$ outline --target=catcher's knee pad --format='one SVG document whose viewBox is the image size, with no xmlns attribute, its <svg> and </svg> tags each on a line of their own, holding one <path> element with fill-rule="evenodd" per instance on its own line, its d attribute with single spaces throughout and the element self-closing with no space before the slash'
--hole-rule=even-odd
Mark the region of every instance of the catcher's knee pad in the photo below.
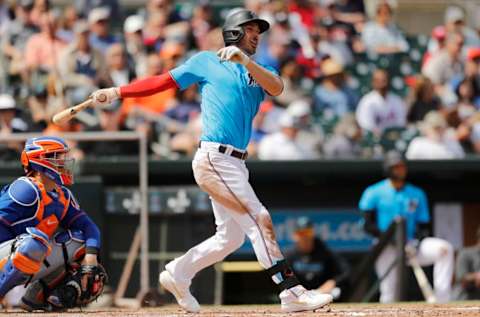
<svg viewBox="0 0 480 317">
<path fill-rule="evenodd" d="M 45 258 L 50 251 L 48 236 L 41 231 L 35 228 L 29 227 L 26 234 L 22 234 L 13 244 L 13 253 L 8 257 L 3 259 L 3 266 L 0 272 L 0 297 L 2 297 L 11 289 L 15 286 L 25 283 L 30 278 L 39 271 Z"/>
<path fill-rule="evenodd" d="M 60 267 L 64 267 L 68 269 L 69 264 L 73 262 L 78 261 L 85 255 L 85 241 L 83 232 L 79 230 L 66 230 L 58 233 L 54 236 L 51 242 L 51 251 L 49 256 L 45 260 L 41 270 L 35 275 L 34 280 L 40 279 L 48 275 Z"/>
<path fill-rule="evenodd" d="M 298 280 L 285 259 L 283 259 L 274 264 L 274 265 L 266 270 L 269 275 L 276 278 L 279 282 L 277 283 L 280 290 L 281 291 L 288 289 L 300 284 Z"/>
</svg>

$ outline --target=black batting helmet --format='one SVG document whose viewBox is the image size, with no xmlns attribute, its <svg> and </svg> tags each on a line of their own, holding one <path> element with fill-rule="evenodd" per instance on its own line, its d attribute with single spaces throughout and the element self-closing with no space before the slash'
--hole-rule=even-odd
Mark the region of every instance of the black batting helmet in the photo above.
<svg viewBox="0 0 480 317">
<path fill-rule="evenodd" d="M 238 43 L 243 37 L 245 33 L 242 27 L 242 25 L 252 22 L 257 23 L 260 29 L 260 34 L 268 30 L 270 26 L 267 21 L 259 18 L 256 14 L 251 11 L 244 9 L 239 9 L 232 12 L 227 16 L 224 24 L 222 30 L 223 39 L 226 46 Z"/>
</svg>

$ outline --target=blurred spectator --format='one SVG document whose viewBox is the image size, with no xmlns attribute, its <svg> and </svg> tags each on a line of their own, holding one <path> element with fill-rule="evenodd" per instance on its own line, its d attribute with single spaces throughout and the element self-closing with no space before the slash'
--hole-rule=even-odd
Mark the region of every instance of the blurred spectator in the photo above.
<svg viewBox="0 0 480 317">
<path fill-rule="evenodd" d="M 447 35 L 445 48 L 439 51 L 435 52 L 423 67 L 422 73 L 432 81 L 435 86 L 435 90 L 437 94 L 442 99 L 442 103 L 448 106 L 456 102 L 456 98 L 450 86 L 449 87 L 450 82 L 456 75 L 460 77 L 463 72 L 463 63 L 461 59 L 461 52 L 463 45 L 463 36 L 457 33 L 448 33 Z"/>
<path fill-rule="evenodd" d="M 147 119 L 154 119 L 155 115 L 164 113 L 175 96 L 175 89 L 171 89 L 146 97 L 128 98 L 124 99 L 120 110 L 122 114 L 121 123 L 127 116 L 131 116 L 143 122 Z M 151 54 L 148 56 L 147 67 L 147 73 L 145 77 L 147 77 L 159 75 L 165 71 L 161 57 L 157 54 Z"/>
<path fill-rule="evenodd" d="M 429 48 L 425 53 L 423 57 L 422 65 L 424 65 L 429 61 L 433 54 L 445 48 L 446 37 L 447 33 L 446 28 L 442 25 L 433 28 L 431 34 L 431 39 L 429 43 Z M 430 44 L 435 42 L 435 45 Z"/>
<path fill-rule="evenodd" d="M 300 130 L 300 128 L 294 118 L 288 113 L 284 113 L 280 118 L 280 122 L 281 129 L 280 131 L 264 137 L 260 142 L 258 148 L 258 157 L 263 160 L 302 160 L 313 159 L 319 156 L 318 155 L 315 149 L 305 145 L 305 143 L 297 141 L 297 136 Z"/>
<path fill-rule="evenodd" d="M 208 32 L 205 38 L 204 49 L 206 50 L 215 51 L 215 52 L 219 50 L 220 48 L 224 47 L 224 44 L 222 36 L 222 31 L 220 27 L 217 27 Z"/>
<path fill-rule="evenodd" d="M 172 104 L 169 108 L 165 113 L 166 116 L 179 122 L 186 123 L 192 119 L 198 116 L 200 112 L 200 106 L 199 97 L 197 92 L 198 88 L 195 84 L 182 91 L 177 89 L 175 100 L 172 101 Z"/>
<path fill-rule="evenodd" d="M 0 97 L 0 138 L 6 137 L 12 133 L 21 132 L 26 132 L 27 128 L 27 124 L 16 116 L 17 110 L 15 101 L 12 96 L 3 93 Z M 21 142 L 10 142 L 6 143 L 0 143 L 0 159 L 5 160 L 9 160 L 18 159 L 19 156 L 22 149 L 22 145 Z"/>
<path fill-rule="evenodd" d="M 298 64 L 293 60 L 288 59 L 283 61 L 280 67 L 280 75 L 282 79 L 284 84 L 284 88 L 282 93 L 278 96 L 274 97 L 275 102 L 285 107 L 296 100 L 302 99 L 302 98 L 307 96 L 309 92 L 305 87 L 304 80 L 304 71 L 303 67 Z"/>
<path fill-rule="evenodd" d="M 427 113 L 433 110 L 439 110 L 440 106 L 440 102 L 439 98 L 435 94 L 434 87 L 430 79 L 422 75 L 419 75 L 415 78 L 415 82 L 412 90 L 411 91 L 411 106 L 410 106 L 407 118 L 408 118 L 408 122 L 414 123 L 423 120 L 423 119 Z"/>
<path fill-rule="evenodd" d="M 71 104 L 76 104 L 86 99 L 91 92 L 96 88 L 101 80 L 105 81 L 107 77 L 106 66 L 106 62 L 101 52 L 91 46 L 89 39 L 89 27 L 86 21 L 80 20 L 74 25 L 75 39 L 62 53 L 59 65 L 59 70 L 64 84 L 71 99 Z"/>
<path fill-rule="evenodd" d="M 409 145 L 405 156 L 409 159 L 447 159 L 464 158 L 464 152 L 461 146 L 452 133 L 452 131 L 447 130 L 447 123 L 444 117 L 437 111 L 430 111 L 425 117 L 421 124 L 420 128 L 422 135 L 414 138 Z"/>
<path fill-rule="evenodd" d="M 167 15 L 163 12 L 154 12 L 148 15 L 148 18 L 145 25 L 143 29 L 144 43 L 148 48 L 150 52 L 154 52 L 159 51 L 162 44 L 165 38 L 165 32 L 167 24 Z"/>
<path fill-rule="evenodd" d="M 169 40 L 164 43 L 160 52 L 160 56 L 163 62 L 163 68 L 168 70 L 172 69 L 177 66 L 179 59 L 185 56 L 186 49 L 184 44 L 179 42 Z"/>
<path fill-rule="evenodd" d="M 5 0 L 0 0 L 0 34 L 5 34 L 9 28 L 11 23 L 10 8 L 8 4 Z"/>
<path fill-rule="evenodd" d="M 478 34 L 472 29 L 467 26 L 465 22 L 465 15 L 464 11 L 461 7 L 453 5 L 446 8 L 445 15 L 444 19 L 446 32 L 449 34 L 458 33 L 463 35 L 464 41 L 466 47 L 476 47 L 480 46 L 480 39 Z"/>
<path fill-rule="evenodd" d="M 56 34 L 58 27 L 58 16 L 50 11 L 40 16 L 40 25 L 41 33 L 35 34 L 30 37 L 26 45 L 25 52 L 25 63 L 29 69 L 33 71 L 38 70 L 43 70 L 50 71 L 55 70 L 60 59 L 60 54 L 67 44 L 58 38 Z"/>
<path fill-rule="evenodd" d="M 288 10 L 290 15 L 297 14 L 300 18 L 301 23 L 308 29 L 312 28 L 314 24 L 315 5 L 312 1 L 306 0 L 290 0 L 288 6 Z"/>
<path fill-rule="evenodd" d="M 147 51 L 144 43 L 143 34 L 143 30 L 145 23 L 143 17 L 139 15 L 132 15 L 127 17 L 125 21 L 123 26 L 125 43 L 127 53 L 129 59 L 135 68 L 135 72 L 137 76 L 142 77 L 146 75 Z"/>
<path fill-rule="evenodd" d="M 289 57 L 289 47 L 291 39 L 288 33 L 283 32 L 278 29 L 275 29 L 270 32 L 268 39 L 268 45 L 265 50 L 261 49 L 255 56 L 255 61 L 263 65 L 272 67 L 277 70 L 281 69 L 280 68 L 281 62 Z"/>
<path fill-rule="evenodd" d="M 31 11 L 33 7 L 33 0 L 20 0 L 15 7 L 15 19 L 10 23 L 8 28 L 2 35 L 0 39 L 3 54 L 7 57 L 7 61 L 8 73 L 11 75 L 15 75 L 24 72 L 26 66 L 24 57 L 26 45 L 31 36 L 39 32 L 37 26 L 33 24 L 31 17 Z M 27 80 L 25 72 L 23 75 L 25 81 Z"/>
<path fill-rule="evenodd" d="M 384 171 L 388 178 L 367 187 L 363 193 L 359 203 L 359 209 L 365 214 L 364 229 L 374 237 L 378 237 L 387 230 L 390 225 L 398 216 L 405 219 L 406 227 L 407 247 L 416 253 L 419 264 L 423 266 L 434 264 L 434 289 L 436 298 L 440 302 L 446 302 L 450 300 L 451 292 L 451 284 L 454 266 L 454 253 L 452 245 L 447 241 L 429 236 L 429 228 L 430 218 L 427 197 L 422 189 L 406 182 L 408 171 L 406 162 L 398 152 L 388 152 L 384 161 Z M 396 259 L 395 247 L 391 243 L 385 247 L 375 263 L 375 269 L 379 278 L 384 277 L 380 282 L 380 302 L 389 303 L 395 300 L 395 286 L 397 282 L 397 273 L 398 265 L 394 265 L 390 271 L 390 268 Z"/>
<path fill-rule="evenodd" d="M 297 135 L 296 140 L 301 143 L 307 148 L 313 149 L 316 154 L 320 153 L 321 151 L 322 144 L 324 140 L 324 132 L 321 126 L 317 124 L 313 124 L 312 119 L 312 100 L 304 98 L 293 102 L 287 107 L 286 111 L 289 115 L 293 117 L 295 122 L 297 126 L 300 130 Z"/>
<path fill-rule="evenodd" d="M 472 80 L 464 79 L 458 86 L 455 91 L 458 101 L 456 107 L 460 121 L 464 121 L 474 114 L 476 110 L 474 103 L 475 96 L 474 93 L 474 86 Z"/>
<path fill-rule="evenodd" d="M 69 43 L 73 41 L 75 35 L 74 30 L 74 26 L 78 19 L 77 11 L 74 6 L 70 5 L 64 8 L 62 17 L 60 18 L 59 29 L 57 32 L 57 36 L 64 42 Z"/>
<path fill-rule="evenodd" d="M 385 70 L 377 69 L 372 76 L 372 84 L 373 90 L 367 94 L 363 96 L 359 102 L 356 112 L 356 118 L 361 128 L 379 135 L 387 128 L 392 127 L 404 127 L 406 123 L 406 107 L 403 100 L 398 96 L 393 93 L 389 92 L 389 78 L 388 74 Z"/>
<path fill-rule="evenodd" d="M 340 117 L 349 112 L 353 112 L 358 102 L 358 96 L 345 85 L 345 75 L 342 65 L 331 59 L 328 59 L 323 61 L 321 65 L 322 78 L 322 83 L 314 89 L 314 98 L 315 112 L 321 113 L 328 112 L 336 116 Z"/>
<path fill-rule="evenodd" d="M 480 118 L 476 117 L 478 118 L 472 118 L 471 123 L 469 139 L 472 145 L 473 151 L 476 155 L 480 154 Z"/>
<path fill-rule="evenodd" d="M 42 21 L 42 16 L 48 12 L 49 12 L 51 8 L 51 4 L 49 0 L 34 0 L 33 3 L 33 7 L 31 13 L 31 18 L 34 24 L 41 28 L 43 22 Z"/>
<path fill-rule="evenodd" d="M 329 21 L 322 21 L 322 24 L 317 23 L 311 32 L 312 40 L 315 46 L 317 51 L 321 56 L 323 58 L 331 58 L 343 66 L 353 63 L 353 57 L 352 52 L 346 40 L 338 40 L 333 27 L 334 25 L 330 23 L 326 23 Z"/>
<path fill-rule="evenodd" d="M 333 4 L 330 6 L 333 13 L 333 17 L 337 23 L 341 23 L 345 28 L 346 26 L 347 35 L 350 36 L 354 34 L 363 28 L 363 24 L 366 19 L 365 9 L 363 0 L 326 0 Z"/>
<path fill-rule="evenodd" d="M 90 36 L 89 40 L 92 47 L 96 49 L 105 54 L 109 46 L 119 41 L 116 36 L 111 34 L 109 25 L 111 17 L 109 9 L 105 7 L 98 7 L 89 12 L 88 18 L 88 22 L 90 25 Z"/>
<path fill-rule="evenodd" d="M 460 250 L 458 254 L 455 269 L 455 276 L 456 286 L 454 291 L 455 293 L 455 300 L 463 301 L 468 300 L 480 300 L 480 228 L 477 228 L 476 236 L 477 238 L 477 242 L 474 246 Z"/>
<path fill-rule="evenodd" d="M 76 10 L 84 19 L 88 18 L 89 13 L 95 9 L 101 7 L 108 8 L 112 21 L 117 21 L 122 18 L 121 8 L 119 4 L 118 0 L 75 0 L 74 3 Z"/>
<path fill-rule="evenodd" d="M 323 150 L 324 157 L 330 159 L 354 159 L 362 156 L 362 148 L 360 144 L 362 137 L 362 131 L 355 119 L 354 114 L 345 114 L 335 126 L 333 135 L 327 139 L 324 145 Z"/>
<path fill-rule="evenodd" d="M 285 256 L 300 283 L 309 289 L 316 289 L 322 293 L 330 293 L 336 300 L 341 294 L 341 289 L 347 287 L 347 280 L 350 270 L 346 261 L 338 255 L 333 253 L 328 247 L 316 234 L 314 226 L 309 217 L 299 217 L 296 222 L 292 237 L 295 242 L 295 248 L 287 251 Z"/>
<path fill-rule="evenodd" d="M 183 19 L 172 0 L 148 0 L 146 6 L 140 10 L 139 14 L 143 16 L 147 20 L 151 20 L 150 15 L 158 13 L 162 13 L 166 17 L 165 24 L 171 24 L 182 21 Z"/>
<path fill-rule="evenodd" d="M 209 49 L 205 47 L 206 42 L 206 38 L 209 32 L 216 26 L 214 20 L 214 14 L 212 6 L 207 2 L 204 3 L 200 2 L 194 9 L 192 18 L 190 20 L 190 25 L 192 33 L 195 40 L 196 47 L 200 50 L 206 50 Z"/>
<path fill-rule="evenodd" d="M 480 108 L 480 48 L 469 48 L 467 51 L 467 58 L 465 64 L 465 70 L 463 76 L 458 78 L 459 81 L 464 79 L 468 80 L 472 83 L 473 87 L 474 98 L 473 102 L 476 108 Z"/>
<path fill-rule="evenodd" d="M 114 86 L 119 87 L 127 84 L 133 80 L 136 76 L 134 71 L 127 62 L 127 58 L 124 46 L 119 43 L 115 43 L 110 46 L 107 50 L 106 54 L 107 70 L 106 70 L 108 78 L 107 83 L 105 83 L 105 86 Z"/>
<path fill-rule="evenodd" d="M 393 21 L 393 9 L 388 1 L 379 1 L 376 7 L 376 13 L 375 20 L 366 23 L 362 32 L 362 40 L 368 52 L 369 51 L 381 54 L 388 54 L 400 52 L 405 52 L 409 49 L 409 45 L 400 31 Z"/>
</svg>

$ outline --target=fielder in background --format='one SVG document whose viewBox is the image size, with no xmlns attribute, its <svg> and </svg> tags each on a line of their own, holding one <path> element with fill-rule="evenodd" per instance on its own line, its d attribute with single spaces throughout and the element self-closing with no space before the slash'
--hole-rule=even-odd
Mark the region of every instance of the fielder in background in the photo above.
<svg viewBox="0 0 480 317">
<path fill-rule="evenodd" d="M 195 179 L 198 185 L 210 195 L 217 227 L 215 235 L 191 249 L 184 255 L 167 264 L 165 270 L 160 275 L 160 283 L 174 295 L 180 305 L 187 311 L 196 312 L 201 308 L 190 292 L 189 287 L 194 276 L 202 269 L 222 260 L 243 244 L 245 235 L 251 240 L 258 260 L 280 289 L 281 309 L 286 312 L 313 310 L 327 305 L 332 299 L 331 295 L 306 290 L 298 281 L 284 258 L 276 241 L 272 223 L 269 213 L 259 200 L 249 182 L 249 173 L 245 164 L 247 156 L 246 148 L 250 139 L 252 128 L 252 122 L 266 93 L 275 96 L 281 94 L 284 85 L 276 71 L 258 64 L 250 58 L 256 51 L 262 33 L 269 29 L 269 23 L 248 10 L 236 9 L 227 16 L 223 29 L 223 38 L 226 46 L 216 53 L 205 51 L 192 56 L 186 63 L 164 74 L 135 82 L 129 85 L 98 90 L 91 95 L 95 105 L 109 103 L 119 98 L 145 96 L 171 88 L 185 89 L 195 83 L 199 85 L 199 90 L 202 97 L 201 112 L 203 129 L 200 143 L 192 164 Z"/>
<path fill-rule="evenodd" d="M 0 255 L 0 299 L 3 299 L 7 292 L 16 286 L 24 284 L 26 288 L 25 294 L 21 299 L 21 307 L 27 310 L 61 311 L 70 308 L 83 306 L 94 300 L 102 293 L 106 275 L 97 258 L 100 246 L 100 233 L 98 228 L 86 213 L 81 210 L 72 193 L 66 186 L 73 184 L 72 171 L 74 160 L 68 157 L 69 148 L 63 139 L 46 136 L 27 140 L 21 156 L 21 162 L 25 171 L 25 176 L 19 178 L 2 189 L 0 193 Z M 57 232 L 60 227 L 66 230 Z"/>
<path fill-rule="evenodd" d="M 389 226 L 396 217 L 403 217 L 406 222 L 406 234 L 409 247 L 415 247 L 418 262 L 421 266 L 434 265 L 434 290 L 437 301 L 446 302 L 450 300 L 452 279 L 454 266 L 454 251 L 450 243 L 439 238 L 429 237 L 429 225 L 430 219 L 427 198 L 423 190 L 406 182 L 407 170 L 406 162 L 399 152 L 388 152 L 384 162 L 384 168 L 387 178 L 368 187 L 364 192 L 359 203 L 360 210 L 364 212 L 365 219 L 364 228 L 371 235 L 377 237 L 383 232 L 387 230 Z M 394 301 L 395 291 L 395 286 L 397 282 L 397 267 L 394 267 L 386 277 L 380 282 L 380 302 L 389 303 Z M 395 259 L 396 255 L 394 246 L 390 245 L 382 251 L 375 264 L 376 273 L 379 277 L 384 275 Z"/>
</svg>

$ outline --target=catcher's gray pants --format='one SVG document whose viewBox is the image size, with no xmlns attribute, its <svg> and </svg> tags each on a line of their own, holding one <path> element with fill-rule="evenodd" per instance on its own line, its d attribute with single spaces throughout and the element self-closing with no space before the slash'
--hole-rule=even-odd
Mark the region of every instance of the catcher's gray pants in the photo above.
<svg viewBox="0 0 480 317">
<path fill-rule="evenodd" d="M 59 232 L 50 240 L 51 252 L 44 261 L 39 272 L 34 275 L 28 283 L 31 283 L 40 279 L 44 279 L 47 284 L 55 283 L 57 278 L 65 272 L 65 261 L 71 263 L 79 259 L 83 253 L 84 249 L 84 243 L 83 232 L 76 230 L 66 230 L 68 231 Z M 0 260 L 11 255 L 13 243 L 15 243 L 16 239 L 11 240 L 0 243 Z M 8 298 L 8 293 L 6 297 Z"/>
</svg>

